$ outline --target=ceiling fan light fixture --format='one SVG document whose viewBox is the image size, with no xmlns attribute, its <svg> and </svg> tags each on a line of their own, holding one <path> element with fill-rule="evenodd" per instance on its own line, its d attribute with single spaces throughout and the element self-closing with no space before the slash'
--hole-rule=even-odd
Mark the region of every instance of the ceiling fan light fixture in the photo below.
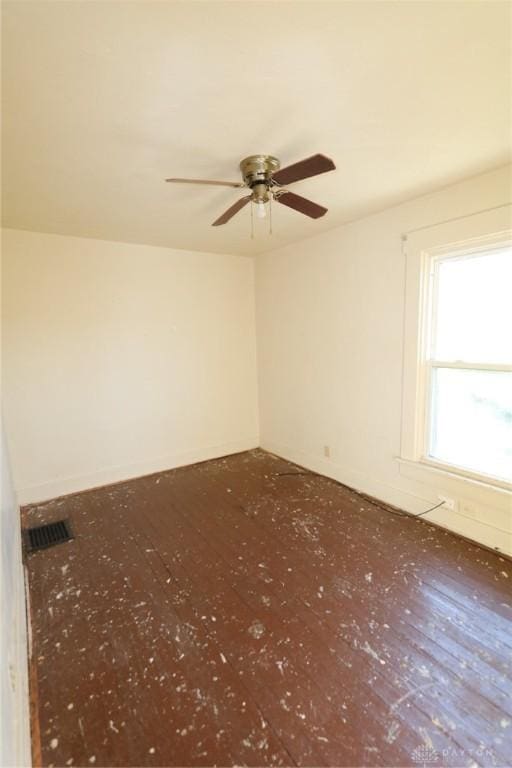
<svg viewBox="0 0 512 768">
<path fill-rule="evenodd" d="M 256 214 L 257 218 L 262 219 L 266 218 L 267 213 L 266 204 L 264 201 L 260 200 L 259 201 L 255 203 L 256 207 Z"/>
</svg>

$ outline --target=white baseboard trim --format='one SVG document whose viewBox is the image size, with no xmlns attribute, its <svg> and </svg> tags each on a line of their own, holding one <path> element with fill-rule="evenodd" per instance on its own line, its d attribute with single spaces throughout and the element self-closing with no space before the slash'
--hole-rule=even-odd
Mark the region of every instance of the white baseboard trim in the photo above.
<svg viewBox="0 0 512 768">
<path fill-rule="evenodd" d="M 425 496 L 421 496 L 372 478 L 365 474 L 343 466 L 330 459 L 316 456 L 295 448 L 264 439 L 260 443 L 257 437 L 246 439 L 160 457 L 150 460 L 120 467 L 114 467 L 94 473 L 68 478 L 60 478 L 46 483 L 20 488 L 17 492 L 20 505 L 40 503 L 62 496 L 142 476 L 256 448 L 259 444 L 265 450 L 333 479 L 348 486 L 413 514 L 417 514 L 436 504 L 437 500 L 435 489 L 426 487 Z M 481 544 L 512 556 L 512 533 L 488 522 L 470 519 L 461 514 L 440 509 L 428 514 L 429 521 Z"/>
<path fill-rule="evenodd" d="M 265 450 L 333 479 L 354 489 L 375 497 L 389 504 L 406 510 L 416 514 L 436 503 L 430 498 L 417 496 L 405 491 L 375 480 L 360 472 L 346 468 L 330 459 L 322 458 L 288 446 L 271 442 L 263 439 L 260 446 Z"/>
<path fill-rule="evenodd" d="M 269 452 L 331 478 L 349 487 L 413 514 L 417 514 L 438 503 L 436 491 L 427 487 L 425 498 L 405 490 L 374 479 L 363 473 L 346 468 L 332 460 L 316 456 L 303 451 L 262 438 L 261 447 Z M 512 556 L 512 532 L 497 526 L 477 520 L 470 519 L 459 513 L 439 509 L 428 514 L 428 521 L 483 545 Z"/>
<path fill-rule="evenodd" d="M 218 445 L 205 447 L 175 454 L 170 454 L 149 460 L 123 466 L 113 467 L 96 472 L 67 478 L 57 478 L 45 483 L 17 488 L 18 499 L 21 506 L 40 503 L 62 496 L 171 469 L 225 456 L 257 448 L 259 444 L 259 437 L 253 437 L 242 440 L 230 442 Z"/>
</svg>

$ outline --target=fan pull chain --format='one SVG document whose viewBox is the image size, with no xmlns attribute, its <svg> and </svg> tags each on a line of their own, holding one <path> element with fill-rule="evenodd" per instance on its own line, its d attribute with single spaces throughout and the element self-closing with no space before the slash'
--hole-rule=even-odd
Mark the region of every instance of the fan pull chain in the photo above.
<svg viewBox="0 0 512 768">
<path fill-rule="evenodd" d="M 272 202 L 273 196 L 272 192 L 270 192 L 269 199 L 269 235 L 272 235 L 273 232 L 272 227 Z"/>
<path fill-rule="evenodd" d="M 253 208 L 254 204 L 252 200 L 251 200 L 250 204 L 251 210 L 251 239 L 254 239 L 254 229 L 253 212 Z"/>
</svg>

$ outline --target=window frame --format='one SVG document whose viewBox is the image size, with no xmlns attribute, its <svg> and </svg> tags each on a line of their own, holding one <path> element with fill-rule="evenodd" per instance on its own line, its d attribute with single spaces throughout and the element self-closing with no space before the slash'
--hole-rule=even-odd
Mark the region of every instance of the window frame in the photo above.
<svg viewBox="0 0 512 768">
<path fill-rule="evenodd" d="M 403 237 L 404 251 L 406 262 L 403 367 L 401 459 L 431 469 L 437 469 L 453 476 L 506 490 L 512 490 L 512 482 L 437 459 L 429 455 L 433 384 L 433 369 L 438 368 L 450 368 L 470 370 L 512 371 L 512 365 L 437 360 L 431 355 L 435 326 L 435 308 L 438 281 L 436 272 L 441 262 L 449 258 L 462 259 L 484 252 L 512 245 L 511 206 L 504 206 L 500 210 L 480 213 L 474 216 L 424 229 Z"/>
<path fill-rule="evenodd" d="M 482 363 L 474 361 L 448 360 L 438 359 L 433 353 L 434 339 L 436 334 L 438 293 L 439 287 L 439 265 L 449 260 L 464 260 L 478 255 L 511 247 L 512 243 L 510 238 L 503 240 L 500 235 L 498 242 L 491 237 L 485 245 L 481 243 L 475 247 L 468 246 L 454 250 L 450 248 L 435 253 L 427 252 L 425 267 L 428 271 L 427 278 L 428 284 L 425 307 L 423 307 L 425 332 L 425 345 L 423 350 L 425 370 L 424 415 L 420 428 L 421 432 L 420 439 L 422 448 L 420 460 L 425 463 L 460 472 L 470 477 L 488 482 L 502 483 L 512 487 L 505 479 L 466 468 L 460 465 L 438 459 L 430 453 L 432 438 L 433 382 L 435 369 L 477 370 L 495 372 L 512 372 L 512 364 Z"/>
</svg>

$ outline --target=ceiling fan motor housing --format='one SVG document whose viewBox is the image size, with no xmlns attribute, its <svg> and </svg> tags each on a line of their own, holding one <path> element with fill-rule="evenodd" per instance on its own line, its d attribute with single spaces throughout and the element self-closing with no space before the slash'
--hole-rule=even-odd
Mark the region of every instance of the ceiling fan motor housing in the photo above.
<svg viewBox="0 0 512 768">
<path fill-rule="evenodd" d="M 269 198 L 269 189 L 272 185 L 272 174 L 276 172 L 280 167 L 280 163 L 278 159 L 269 155 L 253 155 L 241 160 L 240 167 L 245 183 L 253 192 L 253 199 L 257 202 L 266 202 Z"/>
</svg>

